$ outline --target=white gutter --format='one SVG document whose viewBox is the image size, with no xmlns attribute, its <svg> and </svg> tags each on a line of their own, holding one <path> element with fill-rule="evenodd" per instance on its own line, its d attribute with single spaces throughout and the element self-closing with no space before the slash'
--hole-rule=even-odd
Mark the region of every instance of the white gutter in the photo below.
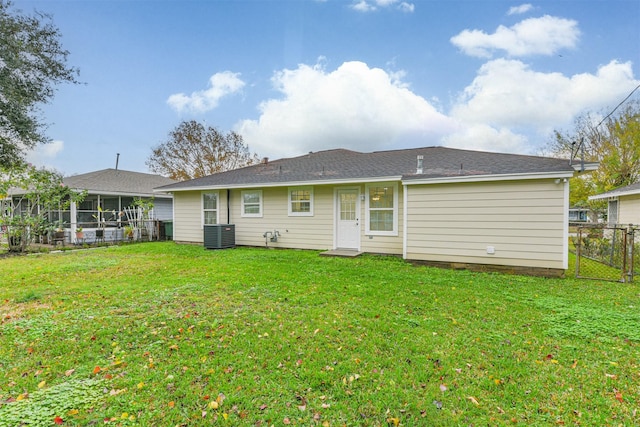
<svg viewBox="0 0 640 427">
<path fill-rule="evenodd" d="M 433 178 L 413 179 L 403 180 L 403 185 L 432 184 L 453 183 L 476 182 L 501 181 L 513 180 L 536 179 L 547 179 L 570 178 L 574 176 L 574 172 L 538 172 L 534 173 L 525 173 L 498 175 L 474 175 L 458 176 Z"/>
<path fill-rule="evenodd" d="M 627 196 L 640 194 L 640 189 L 634 189 L 636 190 L 622 191 L 618 192 L 614 191 L 612 191 L 598 195 L 589 196 L 588 200 L 612 199 L 622 196 Z"/>
<path fill-rule="evenodd" d="M 172 193 L 186 191 L 203 191 L 229 189 L 260 188 L 266 188 L 294 186 L 358 184 L 366 183 L 399 181 L 404 185 L 437 184 L 450 183 L 473 182 L 503 181 L 512 180 L 535 179 L 547 179 L 570 178 L 574 176 L 575 172 L 545 172 L 523 173 L 496 175 L 473 175 L 410 179 L 402 179 L 402 176 L 374 177 L 368 177 L 354 179 L 350 178 L 335 180 L 290 181 L 284 182 L 256 183 L 209 185 L 186 187 L 171 189 L 154 189 L 154 192 L 167 192 Z"/>
<path fill-rule="evenodd" d="M 240 184 L 218 185 L 208 185 L 171 189 L 153 190 L 160 192 L 176 192 L 185 191 L 233 189 L 256 188 L 290 187 L 297 186 L 333 185 L 357 184 L 377 182 L 382 182 L 401 181 L 403 176 L 397 176 L 383 177 L 361 178 L 356 179 L 348 178 L 337 180 L 324 180 L 302 181 L 273 182 L 269 183 L 252 183 Z"/>
<path fill-rule="evenodd" d="M 164 191 L 158 191 L 159 194 L 153 194 L 156 193 L 155 189 L 153 193 L 138 193 L 118 192 L 110 191 L 92 190 L 73 188 L 72 189 L 79 192 L 86 191 L 88 195 L 113 196 L 119 196 L 149 198 L 147 197 L 173 198 L 170 194 Z"/>
<path fill-rule="evenodd" d="M 583 163 L 579 162 L 571 165 L 574 169 L 575 170 L 579 172 L 588 171 L 593 171 L 597 170 L 599 166 L 599 162 L 587 162 Z"/>
</svg>

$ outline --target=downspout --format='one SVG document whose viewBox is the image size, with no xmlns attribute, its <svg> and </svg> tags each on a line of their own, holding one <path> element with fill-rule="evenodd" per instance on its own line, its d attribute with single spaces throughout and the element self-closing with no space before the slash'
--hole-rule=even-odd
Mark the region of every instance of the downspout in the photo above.
<svg viewBox="0 0 640 427">
<path fill-rule="evenodd" d="M 568 268 L 569 239 L 569 217 L 568 219 L 570 189 L 569 180 L 565 178 L 563 181 L 563 205 L 564 209 L 563 218 L 563 249 L 562 247 L 563 255 L 563 264 L 562 268 L 566 271 Z"/>
<path fill-rule="evenodd" d="M 230 189 L 227 189 L 227 224 L 232 224 L 230 214 Z"/>
<path fill-rule="evenodd" d="M 407 259 L 407 247 L 408 225 L 407 223 L 408 213 L 407 205 L 408 201 L 408 188 L 407 184 L 403 183 L 403 226 L 403 259 Z"/>
</svg>

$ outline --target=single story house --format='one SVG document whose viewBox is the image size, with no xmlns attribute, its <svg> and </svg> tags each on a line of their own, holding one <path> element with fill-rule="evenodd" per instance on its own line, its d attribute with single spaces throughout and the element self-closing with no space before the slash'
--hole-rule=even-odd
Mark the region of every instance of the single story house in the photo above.
<svg viewBox="0 0 640 427">
<path fill-rule="evenodd" d="M 136 172 L 111 168 L 63 178 L 64 184 L 74 189 L 87 191 L 87 195 L 82 202 L 77 205 L 72 202 L 69 212 L 70 233 L 74 233 L 77 227 L 83 227 L 89 238 L 98 226 L 98 220 L 105 225 L 104 240 L 122 240 L 118 230 L 123 221 L 127 219 L 126 210 L 133 207 L 135 198 L 148 199 L 153 199 L 153 208 L 150 214 L 151 218 L 162 221 L 173 220 L 173 198 L 171 194 L 154 192 L 155 187 L 176 183 L 175 180 L 159 175 Z"/>
<path fill-rule="evenodd" d="M 590 208 L 580 207 L 575 206 L 569 208 L 569 214 L 568 218 L 569 222 L 587 222 L 589 219 Z"/>
<path fill-rule="evenodd" d="M 589 200 L 608 200 L 607 219 L 608 224 L 620 224 L 624 225 L 633 224 L 637 225 L 640 224 L 640 182 L 603 193 L 589 197 Z"/>
<path fill-rule="evenodd" d="M 173 220 L 173 198 L 171 194 L 154 192 L 155 187 L 171 184 L 177 181 L 159 175 L 135 172 L 111 168 L 87 173 L 70 176 L 63 179 L 63 184 L 77 191 L 86 191 L 87 195 L 81 203 L 77 204 L 72 202 L 68 209 L 52 211 L 47 213 L 48 219 L 51 223 L 63 222 L 65 230 L 65 241 L 73 243 L 76 230 L 81 226 L 86 236 L 85 240 L 91 242 L 96 239 L 96 232 L 99 223 L 103 225 L 104 231 L 102 239 L 106 241 L 122 240 L 121 224 L 128 219 L 125 212 L 128 208 L 134 207 L 134 198 L 153 199 L 154 206 L 151 214 L 153 219 L 162 220 Z M 24 200 L 16 213 L 23 214 L 39 208 L 30 206 L 30 201 Z M 23 194 L 24 190 L 14 189 L 13 195 Z"/>
<path fill-rule="evenodd" d="M 313 152 L 297 157 L 270 161 L 266 158 L 259 164 L 161 187 L 155 190 L 174 193 L 174 241 L 203 244 L 205 226 L 212 224 L 233 224 L 236 245 L 323 250 L 342 250 L 397 255 L 412 261 L 463 268 L 491 269 L 549 275 L 562 275 L 568 264 L 568 244 L 569 180 L 580 169 L 580 165 L 572 166 L 568 160 L 437 147 L 363 153 L 342 149 Z"/>
<path fill-rule="evenodd" d="M 569 220 L 570 224 L 577 223 L 594 223 L 598 222 L 599 217 L 600 213 L 599 210 L 594 209 L 590 207 L 578 206 L 573 206 L 569 208 Z"/>
</svg>

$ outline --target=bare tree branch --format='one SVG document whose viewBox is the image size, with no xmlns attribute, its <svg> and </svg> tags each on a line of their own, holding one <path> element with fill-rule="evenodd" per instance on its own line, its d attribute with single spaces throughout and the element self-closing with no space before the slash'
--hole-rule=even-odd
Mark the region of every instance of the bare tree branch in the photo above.
<svg viewBox="0 0 640 427">
<path fill-rule="evenodd" d="M 146 164 L 151 171 L 178 180 L 187 180 L 250 165 L 259 161 L 257 154 L 251 154 L 247 145 L 245 145 L 241 136 L 232 131 L 224 135 L 214 127 L 204 125 L 193 120 L 180 123 L 175 129 L 170 132 L 167 141 L 153 148 Z"/>
</svg>

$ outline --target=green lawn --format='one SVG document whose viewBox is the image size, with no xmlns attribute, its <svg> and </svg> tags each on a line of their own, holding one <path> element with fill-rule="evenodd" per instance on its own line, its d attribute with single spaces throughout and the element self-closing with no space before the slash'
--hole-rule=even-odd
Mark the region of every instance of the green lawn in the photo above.
<svg viewBox="0 0 640 427">
<path fill-rule="evenodd" d="M 640 290 L 637 285 L 572 279 L 547 279 L 416 267 L 393 257 L 364 256 L 354 259 L 324 258 L 316 252 L 242 248 L 215 252 L 169 242 L 129 245 L 66 253 L 0 259 L 0 426 L 109 425 L 179 426 L 222 425 L 273 426 L 293 425 L 304 426 L 633 425 L 640 424 Z"/>
</svg>

